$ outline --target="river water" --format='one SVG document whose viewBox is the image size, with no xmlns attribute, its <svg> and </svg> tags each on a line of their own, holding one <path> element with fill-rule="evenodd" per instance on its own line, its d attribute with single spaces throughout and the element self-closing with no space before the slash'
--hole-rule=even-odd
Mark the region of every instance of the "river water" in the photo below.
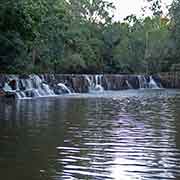
<svg viewBox="0 0 180 180">
<path fill-rule="evenodd" d="M 3 180 L 160 180 L 176 180 L 180 179 L 180 91 L 172 90 L 128 90 L 130 91 L 113 92 L 109 92 L 98 94 L 88 94 L 84 95 L 76 94 L 57 97 L 21 100 L 0 99 L 0 179 Z"/>
</svg>

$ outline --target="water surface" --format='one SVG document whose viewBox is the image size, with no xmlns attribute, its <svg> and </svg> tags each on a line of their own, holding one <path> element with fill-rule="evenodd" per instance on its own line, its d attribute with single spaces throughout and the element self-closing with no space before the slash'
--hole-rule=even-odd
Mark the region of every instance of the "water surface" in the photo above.
<svg viewBox="0 0 180 180">
<path fill-rule="evenodd" d="M 180 91 L 172 90 L 143 90 L 139 91 L 131 90 L 130 91 L 112 92 L 107 92 L 99 94 L 75 94 L 57 97 L 22 100 L 13 101 L 15 100 L 0 99 L 0 179 L 5 180 L 106 180 L 159 180 L 180 179 Z"/>
</svg>

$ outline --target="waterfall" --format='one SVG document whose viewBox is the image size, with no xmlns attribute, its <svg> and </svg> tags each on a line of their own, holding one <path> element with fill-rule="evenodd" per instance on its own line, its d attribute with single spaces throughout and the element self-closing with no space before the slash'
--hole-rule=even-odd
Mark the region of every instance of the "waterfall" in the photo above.
<svg viewBox="0 0 180 180">
<path fill-rule="evenodd" d="M 11 87 L 12 86 L 9 86 L 6 82 L 3 88 L 4 92 L 14 92 Z"/>
<path fill-rule="evenodd" d="M 42 91 L 46 93 L 44 94 L 50 95 L 54 95 L 54 94 L 53 90 L 50 89 L 48 84 L 42 83 L 42 89 L 45 91 Z"/>
<path fill-rule="evenodd" d="M 30 75 L 31 82 L 34 83 L 33 86 L 38 89 L 41 88 L 42 81 L 40 77 L 37 75 Z"/>
<path fill-rule="evenodd" d="M 47 75 L 28 75 L 24 76 L 12 75 L 6 75 L 4 79 L 1 83 L 1 91 L 4 91 L 6 96 L 11 96 L 15 97 L 19 99 L 27 98 L 42 97 L 53 96 L 63 94 L 69 94 L 73 92 L 78 93 L 92 93 L 103 92 L 106 90 L 112 91 L 116 91 L 128 89 L 146 89 L 148 88 L 153 89 L 157 89 L 162 88 L 161 81 L 158 76 L 136 75 L 55 75 L 49 74 L 51 75 L 45 74 Z"/>
<path fill-rule="evenodd" d="M 143 75 L 138 75 L 139 84 L 139 88 L 142 89 L 148 88 L 148 82 L 145 76 Z"/>
<path fill-rule="evenodd" d="M 148 89 L 146 88 L 153 89 L 160 89 L 158 88 L 162 87 L 160 84 L 160 87 L 158 85 L 155 80 L 154 80 L 152 76 L 145 77 L 144 75 L 140 75 L 138 76 L 139 82 L 139 88 L 142 89 Z"/>
<path fill-rule="evenodd" d="M 89 87 L 88 88 L 90 93 L 97 92 L 103 92 L 104 90 L 103 86 L 102 83 L 103 85 L 102 81 L 103 75 L 94 75 L 96 76 L 90 75 L 85 75 L 85 78 L 88 82 Z"/>
<path fill-rule="evenodd" d="M 104 90 L 102 83 L 102 81 L 103 75 L 95 75 L 95 79 L 94 90 L 99 92 L 103 92 Z"/>
<path fill-rule="evenodd" d="M 55 94 L 54 92 L 46 82 L 42 82 L 44 81 L 37 75 L 31 75 L 25 78 L 20 78 L 17 76 L 14 75 L 9 77 L 3 88 L 4 92 L 8 95 L 14 96 L 19 99 L 28 98 L 39 97 L 50 96 L 54 96 Z"/>
<path fill-rule="evenodd" d="M 16 97 L 19 99 L 21 99 L 26 98 L 26 94 L 22 91 L 17 91 L 16 93 Z"/>
<path fill-rule="evenodd" d="M 128 80 L 125 81 L 129 89 L 133 89 L 132 85 L 130 84 Z"/>
<path fill-rule="evenodd" d="M 42 81 L 42 79 L 37 75 L 30 75 L 28 79 L 21 79 L 21 83 L 24 90 L 19 93 L 18 98 L 20 94 L 21 99 L 22 98 L 29 97 L 39 97 L 50 96 L 54 96 L 55 94 L 51 88 L 50 89 L 49 85 Z"/>
<path fill-rule="evenodd" d="M 71 94 L 71 90 L 64 84 L 62 83 L 60 83 L 57 85 L 59 88 L 60 93 L 58 94 L 66 93 Z"/>
<path fill-rule="evenodd" d="M 93 78 L 91 76 L 87 75 L 85 75 L 85 79 L 86 79 L 88 83 L 88 88 L 90 92 L 93 88 Z"/>
<path fill-rule="evenodd" d="M 160 88 L 155 81 L 151 75 L 150 77 L 149 88 L 154 89 L 160 89 Z"/>
</svg>

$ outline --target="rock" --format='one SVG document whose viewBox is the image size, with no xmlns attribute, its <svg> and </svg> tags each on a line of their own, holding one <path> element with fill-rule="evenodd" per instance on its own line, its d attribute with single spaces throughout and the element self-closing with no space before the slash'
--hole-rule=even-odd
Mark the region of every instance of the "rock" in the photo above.
<svg viewBox="0 0 180 180">
<path fill-rule="evenodd" d="M 33 91 L 31 90 L 28 90 L 24 91 L 24 92 L 27 97 L 33 97 L 34 95 Z"/>
<path fill-rule="evenodd" d="M 5 83 L 6 81 L 7 83 L 7 79 L 6 76 L 1 74 L 0 77 L 0 88 L 3 88 Z"/>
<path fill-rule="evenodd" d="M 29 75 L 24 75 L 26 74 L 22 75 L 19 75 L 19 79 L 28 79 L 29 77 Z"/>
<path fill-rule="evenodd" d="M 160 87 L 162 86 L 162 82 L 160 77 L 157 75 L 153 75 L 152 77 L 155 81 L 159 88 Z"/>
<path fill-rule="evenodd" d="M 4 91 L 2 90 L 0 90 L 0 97 L 4 97 L 6 95 Z"/>
<path fill-rule="evenodd" d="M 158 74 L 160 78 L 162 86 L 165 88 L 175 88 L 180 89 L 180 72 L 169 72 L 167 73 L 162 73 Z"/>
<path fill-rule="evenodd" d="M 17 84 L 16 80 L 12 79 L 14 80 L 12 80 L 7 84 L 13 89 L 11 90 L 16 90 L 17 88 Z"/>
<path fill-rule="evenodd" d="M 5 97 L 12 98 L 16 98 L 16 92 L 12 92 L 14 91 L 10 92 L 5 92 Z"/>
<path fill-rule="evenodd" d="M 54 87 L 54 93 L 58 95 L 65 94 L 69 94 L 70 92 L 70 90 L 62 83 L 60 83 Z"/>
<path fill-rule="evenodd" d="M 87 93 L 88 91 L 88 85 L 89 87 L 87 80 L 86 81 L 85 76 L 80 75 L 78 76 L 73 76 L 71 80 L 72 86 L 71 86 L 74 91 L 78 93 Z"/>
<path fill-rule="evenodd" d="M 138 77 L 134 75 L 135 76 L 128 76 L 128 79 L 127 79 L 130 84 L 131 85 L 133 89 L 139 89 L 139 82 Z"/>
<path fill-rule="evenodd" d="M 127 76 L 128 75 L 104 75 L 103 86 L 105 89 L 106 90 L 121 90 L 128 89 L 128 86 L 126 80 L 128 79 Z"/>
</svg>

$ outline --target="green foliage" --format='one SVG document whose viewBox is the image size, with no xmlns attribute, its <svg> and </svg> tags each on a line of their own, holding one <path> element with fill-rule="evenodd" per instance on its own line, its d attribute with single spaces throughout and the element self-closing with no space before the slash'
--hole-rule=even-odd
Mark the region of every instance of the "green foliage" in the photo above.
<svg viewBox="0 0 180 180">
<path fill-rule="evenodd" d="M 180 1 L 178 0 L 174 0 L 170 9 L 170 13 L 172 20 L 172 37 L 175 43 L 176 51 L 176 56 L 179 61 L 180 57 L 180 52 L 179 54 L 180 46 Z"/>
<path fill-rule="evenodd" d="M 86 70 L 86 65 L 84 60 L 82 56 L 81 55 L 81 54 L 76 53 L 74 54 L 68 54 L 70 55 L 65 58 L 67 59 L 62 60 L 60 64 L 59 63 L 60 67 L 59 69 L 63 70 L 58 72 L 60 73 L 81 73 L 85 68 Z"/>
<path fill-rule="evenodd" d="M 114 8 L 113 4 L 105 0 L 15 0 L 8 0 L 0 3 L 0 72 L 7 73 L 29 73 L 33 72 L 37 73 L 41 72 L 72 73 L 155 73 L 161 71 L 169 71 L 171 66 L 179 63 L 180 53 L 180 0 L 174 0 L 170 10 L 171 15 L 171 19 L 162 18 L 161 4 L 161 0 L 148 0 L 150 9 L 153 13 L 153 16 L 140 19 L 133 15 L 128 16 L 123 22 L 112 22 L 111 12 Z"/>
<path fill-rule="evenodd" d="M 149 9 L 151 10 L 154 16 L 161 16 L 163 14 L 162 7 L 162 0 L 145 0 L 149 3 L 150 3 Z"/>
</svg>

